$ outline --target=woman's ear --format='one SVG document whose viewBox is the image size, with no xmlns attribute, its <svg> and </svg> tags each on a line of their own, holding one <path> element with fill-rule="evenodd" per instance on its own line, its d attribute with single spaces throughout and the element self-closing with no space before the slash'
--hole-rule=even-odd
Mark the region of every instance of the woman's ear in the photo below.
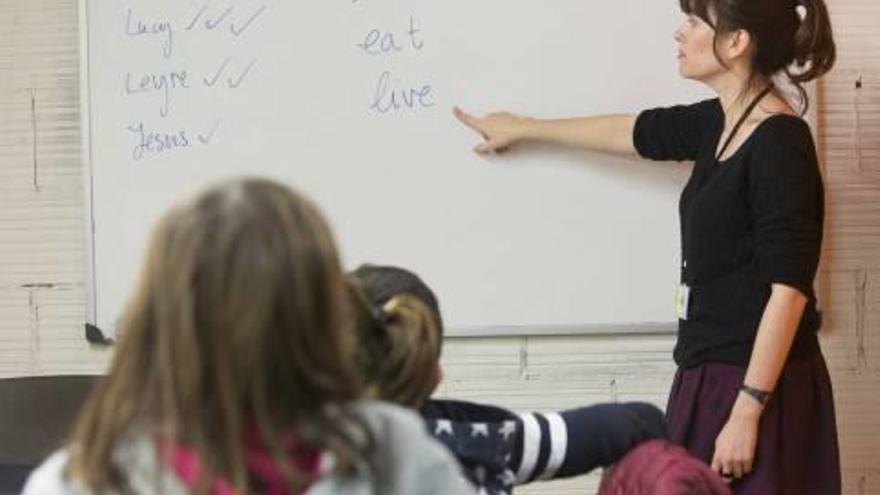
<svg viewBox="0 0 880 495">
<path fill-rule="evenodd" d="M 751 54 L 753 47 L 753 40 L 749 32 L 743 29 L 739 29 L 726 35 L 722 44 L 724 51 L 725 58 L 732 61 Z"/>
</svg>

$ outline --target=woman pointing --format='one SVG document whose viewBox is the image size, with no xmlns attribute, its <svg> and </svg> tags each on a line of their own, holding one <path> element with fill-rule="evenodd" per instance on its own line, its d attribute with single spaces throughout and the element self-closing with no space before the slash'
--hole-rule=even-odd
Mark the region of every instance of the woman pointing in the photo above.
<svg viewBox="0 0 880 495">
<path fill-rule="evenodd" d="M 670 392 L 667 415 L 673 439 L 704 460 L 730 482 L 735 494 L 839 494 L 841 489 L 836 426 L 831 383 L 817 337 L 820 321 L 813 284 L 819 261 L 823 232 L 824 196 L 816 149 L 808 126 L 801 117 L 809 105 L 802 85 L 828 72 L 835 61 L 835 47 L 827 8 L 823 0 L 680 0 L 685 20 L 675 33 L 680 76 L 703 83 L 716 93 L 716 98 L 692 104 L 645 110 L 637 115 L 611 115 L 549 120 L 496 112 L 480 118 L 455 108 L 457 119 L 484 137 L 474 150 L 488 154 L 527 142 L 544 142 L 588 150 L 660 160 L 695 161 L 695 166 L 679 200 L 682 260 L 678 306 L 679 327 L 674 356 L 678 369 Z M 794 106 L 776 86 L 777 82 L 793 85 L 800 97 Z"/>
</svg>

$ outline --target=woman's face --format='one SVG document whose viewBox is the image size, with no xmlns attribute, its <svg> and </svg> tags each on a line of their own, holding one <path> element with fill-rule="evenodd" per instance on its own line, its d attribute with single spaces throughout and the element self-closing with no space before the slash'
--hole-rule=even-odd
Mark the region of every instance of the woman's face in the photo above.
<svg viewBox="0 0 880 495">
<path fill-rule="evenodd" d="M 684 78 L 707 82 L 726 70 L 716 57 L 714 49 L 715 39 L 715 29 L 698 16 L 692 14 L 687 16 L 681 25 L 674 33 L 674 37 L 678 45 L 678 68 L 680 75 Z"/>
</svg>

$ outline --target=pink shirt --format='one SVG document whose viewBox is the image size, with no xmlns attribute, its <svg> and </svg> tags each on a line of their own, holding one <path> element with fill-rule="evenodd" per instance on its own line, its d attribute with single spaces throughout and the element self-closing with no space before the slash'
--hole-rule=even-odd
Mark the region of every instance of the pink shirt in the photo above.
<svg viewBox="0 0 880 495">
<path fill-rule="evenodd" d="M 260 440 L 254 427 L 246 433 L 247 454 L 246 459 L 249 476 L 262 488 L 260 492 L 266 495 L 302 495 L 290 491 L 280 470 Z M 196 451 L 190 447 L 182 444 L 168 444 L 164 450 L 165 461 L 172 467 L 175 474 L 185 485 L 192 488 L 197 485 L 202 470 L 201 463 Z M 299 442 L 293 433 L 287 433 L 283 442 L 287 451 L 291 453 L 290 459 L 291 467 L 316 480 L 322 473 L 321 454 L 319 450 Z M 212 477 L 210 491 L 211 495 L 236 495 L 232 485 L 228 480 L 220 477 Z"/>
</svg>

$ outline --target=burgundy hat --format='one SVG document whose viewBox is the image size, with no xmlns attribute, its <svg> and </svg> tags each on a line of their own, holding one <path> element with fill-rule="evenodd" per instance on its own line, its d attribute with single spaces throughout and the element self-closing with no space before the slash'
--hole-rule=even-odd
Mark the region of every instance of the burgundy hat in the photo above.
<svg viewBox="0 0 880 495">
<path fill-rule="evenodd" d="M 600 495 L 731 495 L 731 491 L 717 473 L 713 472 L 707 465 L 700 460 L 691 456 L 684 448 L 664 440 L 653 440 L 644 443 L 633 449 L 605 476 L 599 491 Z"/>
</svg>

